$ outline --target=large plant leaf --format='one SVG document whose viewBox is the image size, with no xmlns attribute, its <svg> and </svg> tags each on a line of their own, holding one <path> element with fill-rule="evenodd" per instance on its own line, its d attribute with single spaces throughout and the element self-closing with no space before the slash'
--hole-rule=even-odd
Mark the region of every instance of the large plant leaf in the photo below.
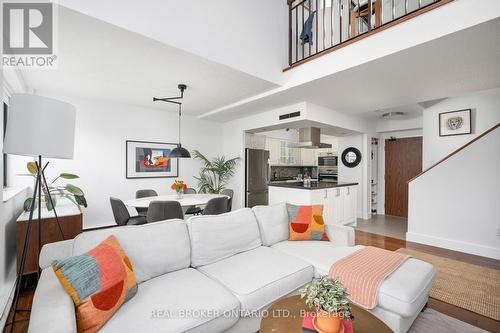
<svg viewBox="0 0 500 333">
<path fill-rule="evenodd" d="M 32 161 L 27 163 L 27 169 L 30 174 L 35 175 L 37 174 L 38 170 L 38 169 L 35 162 Z"/>
<path fill-rule="evenodd" d="M 75 179 L 79 178 L 79 176 L 75 174 L 66 173 L 62 173 L 58 176 L 64 179 Z"/>
<path fill-rule="evenodd" d="M 51 194 L 52 202 L 47 194 L 45 194 L 44 197 L 46 205 L 46 206 L 49 212 L 50 211 L 54 209 L 54 208 L 57 204 L 57 200 L 55 196 Z"/>
<path fill-rule="evenodd" d="M 71 184 L 67 184 L 65 187 L 65 189 L 69 192 L 74 195 L 83 196 L 84 194 L 82 190 L 76 186 L 75 186 Z"/>
<path fill-rule="evenodd" d="M 24 202 L 23 206 L 24 212 L 25 210 L 27 212 L 31 210 L 31 207 L 33 203 L 33 199 L 31 198 L 27 198 Z"/>
<path fill-rule="evenodd" d="M 88 207 L 86 199 L 84 195 L 75 195 L 74 197 L 76 202 L 81 206 L 84 206 L 86 208 Z"/>
</svg>

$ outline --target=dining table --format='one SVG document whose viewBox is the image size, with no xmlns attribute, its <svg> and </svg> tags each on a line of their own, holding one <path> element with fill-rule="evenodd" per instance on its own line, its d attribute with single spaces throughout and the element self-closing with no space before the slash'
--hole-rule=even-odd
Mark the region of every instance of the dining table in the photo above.
<svg viewBox="0 0 500 333">
<path fill-rule="evenodd" d="M 184 210 L 191 206 L 205 206 L 209 200 L 214 198 L 221 197 L 227 197 L 229 196 L 218 194 L 207 194 L 202 193 L 198 194 L 185 194 L 180 198 L 177 197 L 177 194 L 163 195 L 133 199 L 125 201 L 125 205 L 135 208 L 148 208 L 150 203 L 153 201 L 175 201 L 179 202 L 181 206 Z"/>
</svg>

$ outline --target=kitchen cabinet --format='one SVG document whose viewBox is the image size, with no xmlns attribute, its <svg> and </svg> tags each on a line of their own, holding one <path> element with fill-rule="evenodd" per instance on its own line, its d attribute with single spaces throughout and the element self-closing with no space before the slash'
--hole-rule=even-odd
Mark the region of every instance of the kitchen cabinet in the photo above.
<svg viewBox="0 0 500 333">
<path fill-rule="evenodd" d="M 323 205 L 323 216 L 326 224 L 335 224 L 356 226 L 357 216 L 357 185 L 350 185 L 334 187 L 330 188 L 313 190 L 309 188 L 301 187 L 296 188 L 275 186 L 270 185 L 269 188 L 269 204 L 274 204 L 282 202 L 286 202 L 298 205 L 308 205 L 319 204 Z"/>
<path fill-rule="evenodd" d="M 249 133 L 246 133 L 245 138 L 246 148 L 257 149 L 265 149 L 266 147 L 266 137 L 262 135 L 257 135 Z"/>
<path fill-rule="evenodd" d="M 315 152 L 315 149 L 309 149 L 301 148 L 300 151 L 300 157 L 301 165 L 304 166 L 313 166 L 317 165 L 317 160 Z"/>
<path fill-rule="evenodd" d="M 280 145 L 281 141 L 278 139 L 271 138 L 267 137 L 266 140 L 266 150 L 270 151 L 269 157 L 270 155 L 270 164 L 273 165 L 279 165 L 280 163 Z"/>
</svg>

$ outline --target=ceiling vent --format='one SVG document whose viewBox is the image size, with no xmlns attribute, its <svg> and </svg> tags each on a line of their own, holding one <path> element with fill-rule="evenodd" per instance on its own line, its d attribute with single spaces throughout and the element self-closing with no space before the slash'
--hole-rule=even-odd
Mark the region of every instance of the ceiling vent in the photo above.
<svg viewBox="0 0 500 333">
<path fill-rule="evenodd" d="M 279 116 L 279 120 L 282 120 L 292 118 L 299 117 L 301 114 L 301 112 L 299 111 L 291 113 L 287 114 L 284 114 Z"/>
<path fill-rule="evenodd" d="M 384 113 L 379 117 L 382 119 L 396 119 L 401 118 L 406 114 L 403 112 L 399 112 L 400 111 L 396 112 L 388 112 Z"/>
</svg>

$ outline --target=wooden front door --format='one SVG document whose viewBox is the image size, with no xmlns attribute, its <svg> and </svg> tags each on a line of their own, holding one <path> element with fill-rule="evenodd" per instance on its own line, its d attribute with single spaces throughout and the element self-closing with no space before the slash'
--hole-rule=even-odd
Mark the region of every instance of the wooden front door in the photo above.
<svg viewBox="0 0 500 333">
<path fill-rule="evenodd" d="M 385 214 L 395 216 L 408 218 L 408 186 L 407 182 L 422 171 L 422 137 L 412 137 L 408 138 L 389 139 L 385 140 Z"/>
</svg>

